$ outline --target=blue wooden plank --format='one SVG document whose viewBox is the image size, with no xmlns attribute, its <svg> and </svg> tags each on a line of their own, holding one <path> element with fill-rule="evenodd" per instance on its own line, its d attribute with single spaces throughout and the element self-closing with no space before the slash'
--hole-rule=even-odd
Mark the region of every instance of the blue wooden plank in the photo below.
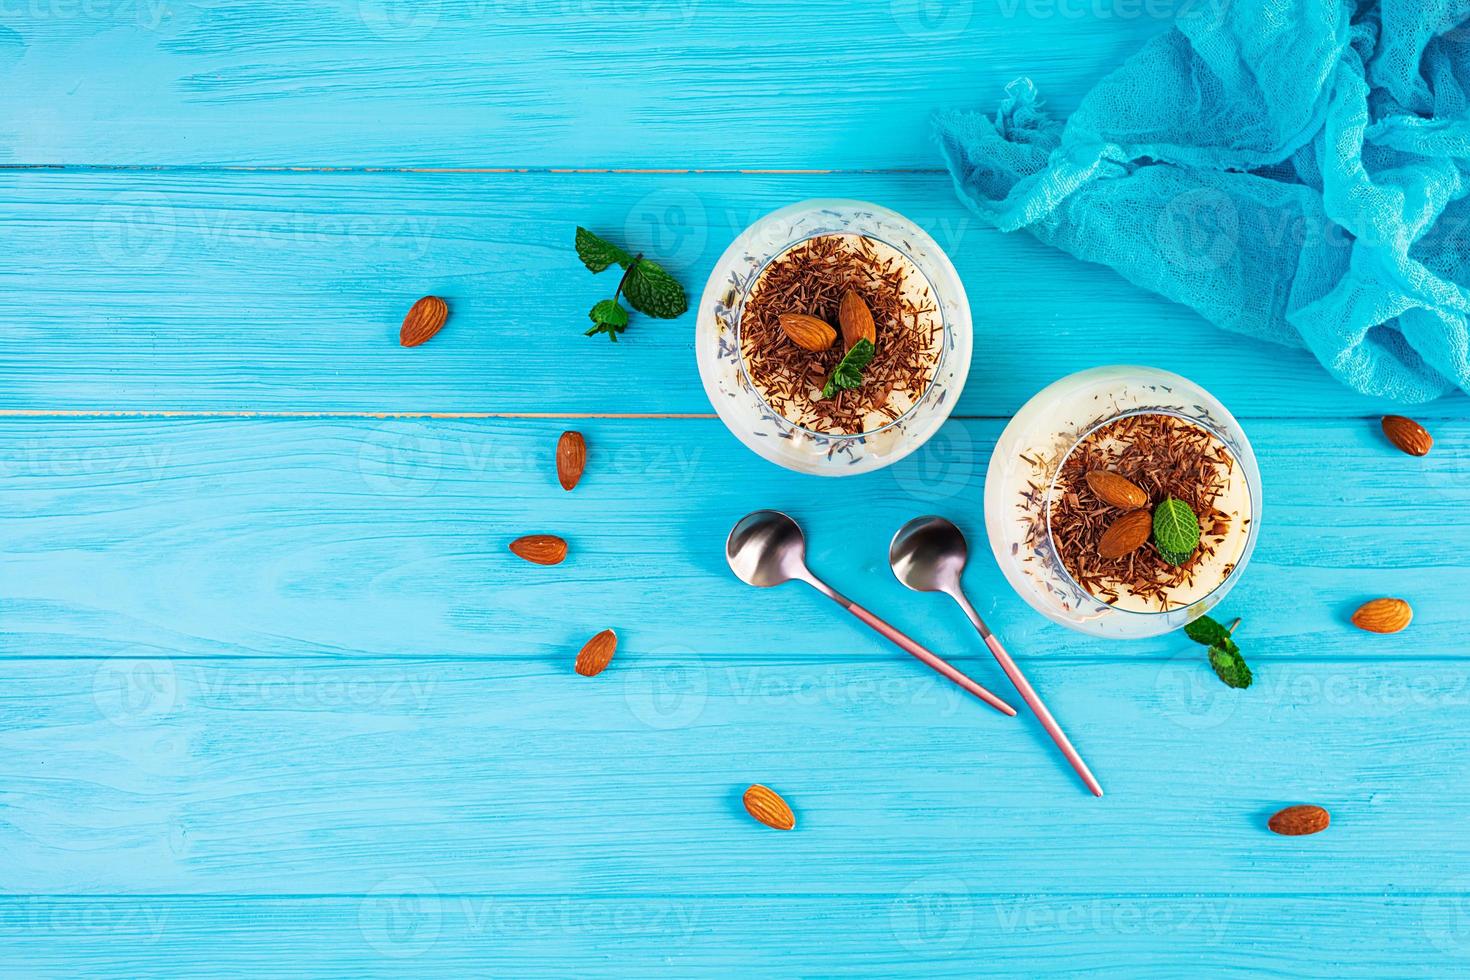
<svg viewBox="0 0 1470 980">
<path fill-rule="evenodd" d="M 18 4 L 0 28 L 0 68 L 5 69 L 9 111 L 0 132 L 0 162 L 477 167 L 545 166 L 850 168 L 935 166 L 927 116 L 938 106 L 997 104 L 1004 83 L 1029 72 L 1063 110 L 1190 2 L 1059 4 L 1034 0 L 932 4 L 919 0 L 874 3 L 681 0 L 542 2 L 523 0 L 318 0 L 310 3 L 119 0 Z"/>
<path fill-rule="evenodd" d="M 706 659 L 696 648 L 648 649 L 633 634 L 608 671 L 591 680 L 571 671 L 572 650 L 527 660 L 185 661 L 139 655 L 85 660 L 17 660 L 0 663 L 5 750 L 0 756 L 0 848 L 6 855 L 5 889 L 20 895 L 291 894 L 366 895 L 405 875 L 441 894 L 625 896 L 899 894 L 925 876 L 959 876 L 986 894 L 1433 894 L 1463 891 L 1470 844 L 1456 815 L 1469 805 L 1470 736 L 1448 720 L 1466 707 L 1466 664 L 1404 659 L 1389 665 L 1264 660 L 1260 688 L 1234 693 L 1206 674 L 1196 651 L 1171 662 L 1035 662 L 1030 673 L 1109 791 L 1101 800 L 1088 795 L 1032 722 L 1005 718 L 926 674 L 837 652 L 771 662 Z M 1335 816 L 1330 831 L 1309 839 L 1276 837 L 1263 824 L 1279 806 L 1307 801 L 1325 804 Z M 783 835 L 751 821 L 739 793 L 755 781 L 775 787 L 796 810 L 798 829 Z"/>
<path fill-rule="evenodd" d="M 0 563 L 1 656 L 87 657 L 145 649 L 153 656 L 558 656 L 604 626 L 618 626 L 637 649 L 685 646 L 739 659 L 841 651 L 906 665 L 905 657 L 798 585 L 757 593 L 738 583 L 723 565 L 723 539 L 737 518 L 760 506 L 788 509 L 807 525 L 812 563 L 843 589 L 944 651 L 984 661 L 966 624 L 942 599 L 905 592 L 885 567 L 888 537 L 907 519 L 929 511 L 950 514 L 972 537 L 971 594 L 1021 659 L 1087 660 L 1119 654 L 1119 647 L 1047 624 L 1010 591 L 983 540 L 982 483 L 998 421 L 950 422 L 932 445 L 891 469 L 835 483 L 782 471 L 741 447 L 716 420 L 578 420 L 591 448 L 587 476 L 571 495 L 556 485 L 553 462 L 558 420 L 194 419 L 8 419 L 0 421 L 0 465 L 6 485 L 5 562 Z M 1470 617 L 1454 585 L 1466 580 L 1469 423 L 1442 421 L 1433 454 L 1412 459 L 1389 447 L 1372 419 L 1313 423 L 1260 420 L 1248 424 L 1266 485 L 1265 525 L 1255 559 L 1223 611 L 1247 618 L 1243 640 L 1256 657 L 1347 660 L 1462 656 Z M 1357 603 L 1380 594 L 1404 595 L 1417 607 L 1415 627 L 1400 636 L 1367 637 L 1345 624 Z M 507 553 L 507 542 L 533 531 L 563 534 L 572 556 L 556 568 L 531 567 Z M 1127 645 L 1124 655 L 1158 662 L 1176 655 L 1181 640 L 1163 638 Z"/>
<path fill-rule="evenodd" d="M 638 319 L 618 346 L 582 336 L 588 307 L 613 287 L 583 270 L 569 246 L 574 225 L 582 222 L 648 251 L 677 271 L 696 300 L 718 255 L 744 226 L 780 205 L 821 195 L 872 199 L 908 214 L 952 254 L 969 291 L 977 332 L 971 378 L 957 409 L 963 415 L 1006 417 L 1058 376 L 1107 361 L 1150 364 L 1184 373 L 1216 393 L 1242 418 L 1371 415 L 1386 405 L 1342 389 L 1308 354 L 1230 335 L 1113 275 L 1021 237 L 987 231 L 955 201 L 947 178 L 936 174 L 796 175 L 481 174 L 477 175 L 0 172 L 0 225 L 11 259 L 0 272 L 0 299 L 9 314 L 0 345 L 0 409 L 679 413 L 711 411 L 693 365 L 692 314 L 673 322 Z M 445 295 L 453 309 L 448 327 L 430 343 L 409 352 L 397 347 L 397 328 L 410 303 L 428 291 Z M 1416 411 L 1463 418 L 1466 401 L 1457 396 Z"/>
<path fill-rule="evenodd" d="M 825 895 L 807 898 L 670 896 L 651 899 L 414 894 L 423 881 L 407 876 L 368 896 L 297 899 L 188 898 L 98 899 L 0 898 L 0 951 L 12 976 L 151 977 L 298 973 L 318 978 L 608 975 L 729 977 L 734 964 L 760 963 L 763 976 L 891 975 L 968 978 L 983 976 L 1071 977 L 1086 974 L 1138 977 L 1218 975 L 1313 977 L 1462 976 L 1470 951 L 1462 926 L 1470 894 L 1387 897 L 1208 895 L 1165 897 L 1108 894 L 1082 897 L 990 893 L 980 874 L 966 874 L 919 878 L 896 895 Z"/>
</svg>

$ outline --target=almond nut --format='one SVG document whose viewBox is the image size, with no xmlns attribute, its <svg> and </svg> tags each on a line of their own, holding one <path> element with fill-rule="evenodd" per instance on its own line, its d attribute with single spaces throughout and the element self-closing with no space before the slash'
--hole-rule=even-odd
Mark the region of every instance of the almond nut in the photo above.
<svg viewBox="0 0 1470 980">
<path fill-rule="evenodd" d="M 575 669 L 578 674 L 589 677 L 597 675 L 607 667 L 613 658 L 618 640 L 613 629 L 607 629 L 597 634 L 584 645 L 576 658 Z"/>
<path fill-rule="evenodd" d="M 512 542 L 509 546 L 510 551 L 524 560 L 541 565 L 557 565 L 566 558 L 568 547 L 566 541 L 559 537 L 547 534 L 535 534 L 521 537 Z"/>
<path fill-rule="evenodd" d="M 1114 507 L 1126 510 L 1133 510 L 1147 506 L 1149 501 L 1146 492 L 1131 481 L 1121 475 L 1105 470 L 1091 470 L 1086 475 L 1086 480 L 1095 495 L 1104 502 Z"/>
<path fill-rule="evenodd" d="M 842 331 L 845 347 L 850 348 L 861 339 L 866 339 L 876 346 L 876 332 L 874 320 L 869 307 L 857 292 L 849 288 L 843 295 L 839 308 L 839 321 Z"/>
<path fill-rule="evenodd" d="M 1386 597 L 1368 601 L 1359 607 L 1352 615 L 1351 620 L 1354 625 L 1366 631 L 1384 634 L 1395 633 L 1402 630 L 1410 624 L 1413 614 L 1411 606 L 1407 601 L 1397 598 Z"/>
<path fill-rule="evenodd" d="M 747 788 L 743 795 L 743 803 L 750 815 L 763 824 L 779 830 L 792 830 L 795 826 L 795 815 L 784 799 L 768 787 L 757 783 Z"/>
<path fill-rule="evenodd" d="M 1147 509 L 1138 509 L 1125 514 L 1114 521 L 1105 531 L 1098 542 L 1098 554 L 1105 559 L 1116 559 L 1124 557 L 1143 545 L 1149 538 L 1152 531 L 1152 516 Z"/>
<path fill-rule="evenodd" d="M 444 300 L 435 296 L 424 296 L 413 305 L 403 321 L 400 332 L 400 344 L 405 347 L 418 346 L 433 337 L 443 326 L 447 319 L 448 308 Z"/>
<path fill-rule="evenodd" d="M 563 489 L 569 491 L 577 485 L 585 469 L 587 455 L 585 439 L 579 431 L 566 431 L 561 434 L 557 443 L 556 463 L 558 478 Z"/>
<path fill-rule="evenodd" d="M 1381 425 L 1384 433 L 1395 446 L 1405 453 L 1416 456 L 1423 456 L 1429 453 L 1433 445 L 1433 438 L 1423 426 L 1411 419 L 1396 415 L 1389 415 L 1382 418 Z"/>
<path fill-rule="evenodd" d="M 1271 816 L 1268 822 L 1269 829 L 1275 833 L 1288 836 L 1298 836 L 1318 833 L 1327 828 L 1330 822 L 1330 816 L 1327 810 L 1319 806 L 1311 805 L 1296 805 L 1284 809 Z"/>
<path fill-rule="evenodd" d="M 824 321 L 816 317 L 799 313 L 786 313 L 779 316 L 779 323 L 782 330 L 792 342 L 809 351 L 817 352 L 826 350 L 832 346 L 836 339 L 836 331 Z"/>
</svg>

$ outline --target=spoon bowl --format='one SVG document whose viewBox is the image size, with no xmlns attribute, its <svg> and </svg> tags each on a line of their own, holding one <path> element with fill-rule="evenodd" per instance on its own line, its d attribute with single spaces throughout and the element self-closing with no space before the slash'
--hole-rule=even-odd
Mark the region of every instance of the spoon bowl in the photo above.
<svg viewBox="0 0 1470 980">
<path fill-rule="evenodd" d="M 914 519 L 903 526 L 890 544 L 890 563 L 895 575 L 903 585 L 915 591 L 953 594 L 958 591 L 961 576 L 966 566 L 968 551 L 966 539 L 957 526 L 943 517 L 929 516 Z"/>
<path fill-rule="evenodd" d="M 760 510 L 743 517 L 732 529 L 726 543 L 727 562 L 738 578 L 750 585 L 765 588 L 782 584 L 793 579 L 804 579 L 808 577 L 804 556 L 805 548 L 804 534 L 794 520 L 782 512 L 771 510 Z"/>
</svg>

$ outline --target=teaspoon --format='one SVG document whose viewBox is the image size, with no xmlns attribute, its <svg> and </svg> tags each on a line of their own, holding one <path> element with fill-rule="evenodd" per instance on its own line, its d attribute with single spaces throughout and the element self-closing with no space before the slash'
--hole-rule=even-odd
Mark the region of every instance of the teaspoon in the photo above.
<svg viewBox="0 0 1470 980">
<path fill-rule="evenodd" d="M 1094 795 L 1102 797 L 1102 788 L 1022 672 L 967 599 L 961 585 L 961 577 L 967 562 L 967 542 L 958 527 L 944 517 L 919 517 L 904 525 L 895 536 L 890 547 L 890 565 L 900 582 L 914 591 L 941 592 L 949 595 L 960 605 L 1022 697 L 1071 765 Z"/>
<path fill-rule="evenodd" d="M 898 630 L 836 591 L 815 576 L 804 563 L 804 533 L 792 518 L 778 511 L 764 510 L 747 515 L 734 526 L 727 540 L 726 557 L 731 568 L 742 581 L 757 587 L 770 587 L 794 580 L 804 581 L 844 608 L 861 621 L 927 665 L 1006 715 L 1015 716 L 1016 710 L 988 690 Z"/>
</svg>

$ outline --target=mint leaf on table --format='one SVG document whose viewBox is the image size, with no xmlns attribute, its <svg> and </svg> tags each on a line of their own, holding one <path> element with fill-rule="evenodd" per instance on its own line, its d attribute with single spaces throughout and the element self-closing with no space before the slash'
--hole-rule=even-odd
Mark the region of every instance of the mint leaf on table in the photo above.
<svg viewBox="0 0 1470 980">
<path fill-rule="evenodd" d="M 1209 653 L 1210 664 L 1220 680 L 1230 687 L 1238 689 L 1249 688 L 1253 681 L 1253 675 L 1235 643 L 1227 636 L 1223 642 L 1211 646 Z"/>
<path fill-rule="evenodd" d="M 684 290 L 677 281 L 656 263 L 646 258 L 636 257 L 628 269 L 623 286 L 623 293 L 634 308 L 652 317 L 670 319 L 682 315 L 688 309 L 688 300 Z"/>
<path fill-rule="evenodd" d="M 595 325 L 584 334 L 590 336 L 606 332 L 615 343 L 618 335 L 625 329 L 629 321 L 629 314 L 615 298 L 597 302 L 588 314 Z"/>
<path fill-rule="evenodd" d="M 1201 530 L 1197 517 L 1186 502 L 1170 496 L 1155 508 L 1153 519 L 1154 540 L 1162 557 L 1173 565 L 1182 564 L 1191 557 L 1198 546 L 1201 536 Z"/>
<path fill-rule="evenodd" d="M 579 226 L 576 230 L 575 245 L 578 256 L 587 268 L 594 273 L 599 273 L 615 263 L 626 268 L 635 261 L 635 257 L 584 228 Z"/>
<path fill-rule="evenodd" d="M 851 390 L 860 387 L 863 381 L 863 373 L 877 352 L 874 344 L 865 338 L 861 338 L 851 347 L 836 367 L 822 390 L 822 399 L 832 399 L 840 390 Z"/>
<path fill-rule="evenodd" d="M 1184 626 L 1184 631 L 1189 638 L 1202 645 L 1211 646 L 1230 638 L 1231 634 L 1227 628 L 1217 621 L 1208 616 L 1203 616 Z"/>
<path fill-rule="evenodd" d="M 578 225 L 576 230 L 575 245 L 579 258 L 590 271 L 598 274 L 616 263 L 625 270 L 612 298 L 596 304 L 589 315 L 595 326 L 585 333 L 589 336 L 605 332 L 613 341 L 627 327 L 629 315 L 619 302 L 622 297 L 635 309 L 653 317 L 671 319 L 681 315 L 688 310 L 688 297 L 680 284 L 659 265 L 640 254 L 634 255 Z"/>
</svg>

